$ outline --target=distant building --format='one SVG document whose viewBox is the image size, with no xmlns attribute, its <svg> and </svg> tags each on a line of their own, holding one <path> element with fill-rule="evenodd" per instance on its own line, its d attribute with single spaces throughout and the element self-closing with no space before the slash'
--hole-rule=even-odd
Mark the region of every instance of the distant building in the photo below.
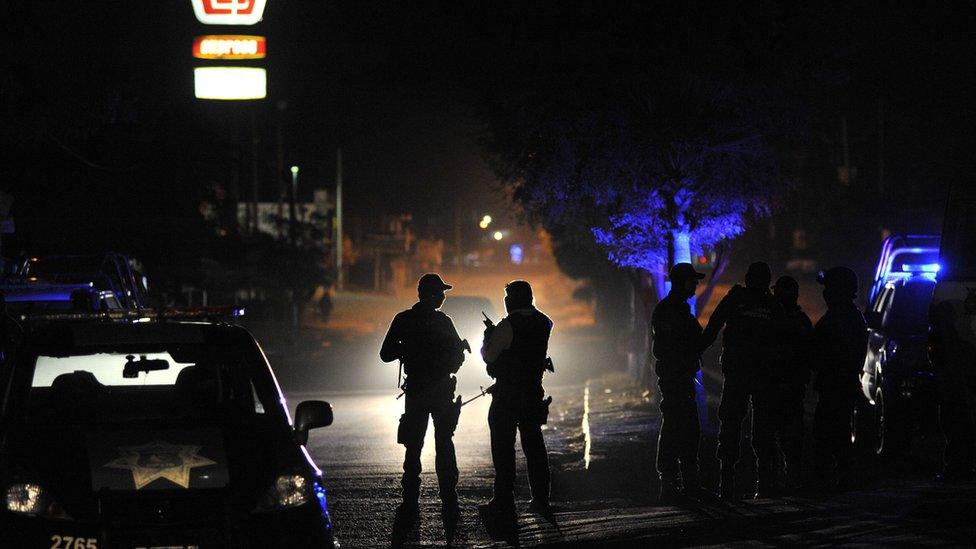
<svg viewBox="0 0 976 549">
<path fill-rule="evenodd" d="M 287 235 L 287 225 L 290 221 L 290 207 L 288 202 L 257 202 L 257 219 L 256 228 L 257 232 L 279 237 Z M 330 199 L 328 190 L 314 190 L 313 201 L 297 203 L 295 206 L 298 222 L 321 223 L 328 226 L 327 234 L 332 235 L 331 230 L 334 212 L 334 205 Z M 237 219 L 240 226 L 247 228 L 249 220 L 249 209 L 256 204 L 249 202 L 239 202 L 237 206 Z"/>
</svg>

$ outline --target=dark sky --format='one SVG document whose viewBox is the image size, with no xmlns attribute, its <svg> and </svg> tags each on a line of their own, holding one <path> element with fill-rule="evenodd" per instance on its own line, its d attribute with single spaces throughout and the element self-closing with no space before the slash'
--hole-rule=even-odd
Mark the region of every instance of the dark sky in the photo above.
<svg viewBox="0 0 976 549">
<path fill-rule="evenodd" d="M 805 81 L 799 87 L 826 121 L 849 112 L 856 156 L 873 167 L 878 97 L 885 97 L 888 168 L 891 174 L 942 174 L 951 161 L 971 154 L 974 92 L 972 30 L 975 24 L 973 2 L 915 3 L 892 8 L 869 4 L 822 6 L 756 2 L 745 7 L 692 1 L 676 3 L 610 2 L 396 2 L 269 0 L 264 21 L 251 28 L 224 28 L 197 23 L 188 0 L 147 3 L 126 1 L 76 2 L 36 0 L 4 4 L 5 55 L 0 103 L 4 119 L 4 161 L 0 169 L 0 188 L 16 195 L 25 232 L 14 239 L 28 245 L 51 241 L 43 230 L 66 231 L 65 220 L 94 217 L 146 222 L 146 208 L 167 208 L 202 181 L 231 178 L 226 156 L 241 149 L 239 185 L 247 183 L 249 119 L 253 112 L 261 140 L 259 155 L 263 195 L 274 196 L 276 104 L 284 100 L 285 165 L 301 164 L 303 184 L 332 185 L 335 147 L 345 149 L 349 214 L 408 211 L 428 219 L 461 202 L 488 211 L 503 208 L 477 145 L 483 127 L 477 114 L 493 90 L 543 80 L 566 86 L 584 80 L 605 80 L 655 64 L 680 72 L 685 67 L 761 76 L 793 66 Z M 269 99 L 252 104 L 216 104 L 193 99 L 191 45 L 194 35 L 243 32 L 268 36 Z M 110 234 L 92 235 L 116 246 Z M 108 233 L 115 220 L 99 224 Z"/>
</svg>

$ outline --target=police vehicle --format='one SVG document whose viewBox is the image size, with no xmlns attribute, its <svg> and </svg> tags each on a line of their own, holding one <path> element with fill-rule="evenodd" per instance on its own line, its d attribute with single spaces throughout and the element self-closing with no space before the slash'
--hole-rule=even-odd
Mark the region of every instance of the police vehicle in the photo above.
<svg viewBox="0 0 976 549">
<path fill-rule="evenodd" d="M 324 401 L 300 402 L 292 422 L 278 383 L 258 343 L 244 328 L 221 321 L 215 317 L 242 312 L 231 308 L 201 308 L 50 313 L 19 316 L 25 332 L 0 374 L 0 547 L 39 547 L 55 549 L 257 547 L 334 547 L 334 541 L 322 475 L 305 449 L 309 430 L 332 423 L 332 408 Z"/>
<path fill-rule="evenodd" d="M 114 310 L 143 308 L 147 306 L 148 281 L 141 273 L 141 267 L 137 261 L 119 253 L 108 253 L 97 255 L 65 255 L 25 257 L 17 261 L 4 260 L 4 272 L 0 281 L 0 291 L 3 295 L 8 310 L 21 313 L 48 310 Z"/>
<path fill-rule="evenodd" d="M 918 426 L 937 424 L 933 421 L 937 403 L 933 369 L 927 355 L 928 337 L 928 311 L 941 266 L 939 262 L 939 237 L 931 235 L 892 235 L 884 241 L 869 297 L 869 307 L 865 315 L 868 326 L 868 346 L 860 383 L 865 399 L 857 409 L 855 440 L 866 450 L 879 454 L 894 454 L 905 450 L 914 429 Z"/>
</svg>

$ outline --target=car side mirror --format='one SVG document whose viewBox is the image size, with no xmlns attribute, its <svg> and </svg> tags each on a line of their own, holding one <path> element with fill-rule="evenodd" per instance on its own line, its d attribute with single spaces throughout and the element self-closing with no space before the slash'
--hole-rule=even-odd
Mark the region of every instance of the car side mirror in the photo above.
<svg viewBox="0 0 976 549">
<path fill-rule="evenodd" d="M 295 415 L 294 432 L 299 443 L 303 445 L 307 443 L 309 430 L 330 425 L 333 423 L 333 411 L 331 406 L 328 402 L 320 401 L 303 401 L 297 406 Z"/>
</svg>

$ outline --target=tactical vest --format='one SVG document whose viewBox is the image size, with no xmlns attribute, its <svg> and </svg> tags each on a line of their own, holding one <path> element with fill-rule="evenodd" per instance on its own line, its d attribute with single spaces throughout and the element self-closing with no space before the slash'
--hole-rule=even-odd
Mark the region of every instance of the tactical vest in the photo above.
<svg viewBox="0 0 976 549">
<path fill-rule="evenodd" d="M 513 332 L 513 338 L 510 347 L 501 353 L 495 363 L 498 383 L 506 385 L 534 386 L 540 384 L 545 370 L 549 339 L 552 327 L 551 320 L 537 309 L 530 314 L 513 313 L 507 317 Z"/>
<path fill-rule="evenodd" d="M 773 329 L 773 321 L 778 305 L 772 295 L 742 288 L 733 306 L 733 310 L 726 324 L 723 336 L 723 346 L 725 350 L 753 353 L 769 344 Z"/>
<path fill-rule="evenodd" d="M 404 317 L 403 358 L 404 371 L 413 384 L 420 384 L 445 377 L 452 373 L 450 359 L 454 351 L 455 344 L 449 332 L 450 320 L 440 311 L 417 308 L 411 308 Z"/>
</svg>

